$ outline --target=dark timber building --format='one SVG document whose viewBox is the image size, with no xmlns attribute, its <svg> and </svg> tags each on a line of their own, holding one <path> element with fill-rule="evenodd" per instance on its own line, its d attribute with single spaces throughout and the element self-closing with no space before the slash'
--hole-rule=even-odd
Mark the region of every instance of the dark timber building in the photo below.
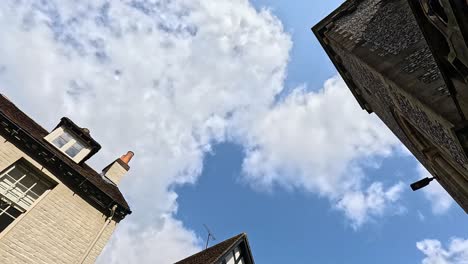
<svg viewBox="0 0 468 264">
<path fill-rule="evenodd" d="M 362 108 L 370 113 L 374 112 L 387 125 L 439 182 L 467 213 L 468 211 L 468 121 L 468 10 L 468 0 L 348 0 L 336 10 L 312 29 Z"/>
<path fill-rule="evenodd" d="M 226 240 L 218 244 L 204 250 L 198 253 L 180 261 L 174 264 L 255 264 L 252 255 L 246 234 L 243 233 L 236 236 Z"/>
</svg>

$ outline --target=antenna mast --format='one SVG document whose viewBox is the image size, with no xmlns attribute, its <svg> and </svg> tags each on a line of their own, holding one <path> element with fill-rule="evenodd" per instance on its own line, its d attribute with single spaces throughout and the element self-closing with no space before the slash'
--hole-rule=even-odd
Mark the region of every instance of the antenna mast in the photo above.
<svg viewBox="0 0 468 264">
<path fill-rule="evenodd" d="M 214 242 L 216 239 L 215 237 L 208 227 L 204 224 L 203 225 L 204 227 L 208 233 L 208 235 L 205 248 L 206 250 L 208 247 L 208 243 L 209 245 L 210 237 Z"/>
</svg>

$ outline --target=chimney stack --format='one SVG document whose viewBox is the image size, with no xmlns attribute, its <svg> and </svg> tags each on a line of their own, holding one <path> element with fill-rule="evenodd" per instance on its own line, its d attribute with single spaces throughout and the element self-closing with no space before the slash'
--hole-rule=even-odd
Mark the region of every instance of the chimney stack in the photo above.
<svg viewBox="0 0 468 264">
<path fill-rule="evenodd" d="M 128 171 L 130 169 L 129 164 L 134 155 L 134 152 L 130 151 L 129 151 L 124 155 L 123 155 L 118 159 L 113 162 L 106 167 L 105 167 L 102 174 L 118 186 L 122 178 Z"/>
</svg>

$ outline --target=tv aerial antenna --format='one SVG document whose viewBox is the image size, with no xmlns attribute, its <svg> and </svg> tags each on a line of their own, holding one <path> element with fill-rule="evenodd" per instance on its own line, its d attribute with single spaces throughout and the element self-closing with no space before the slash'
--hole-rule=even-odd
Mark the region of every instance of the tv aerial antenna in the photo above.
<svg viewBox="0 0 468 264">
<path fill-rule="evenodd" d="M 213 241 L 217 240 L 216 239 L 212 232 L 210 230 L 207 225 L 203 224 L 203 225 L 206 230 L 208 234 L 208 235 L 205 248 L 206 250 L 208 247 L 208 246 L 210 239 Z"/>
</svg>

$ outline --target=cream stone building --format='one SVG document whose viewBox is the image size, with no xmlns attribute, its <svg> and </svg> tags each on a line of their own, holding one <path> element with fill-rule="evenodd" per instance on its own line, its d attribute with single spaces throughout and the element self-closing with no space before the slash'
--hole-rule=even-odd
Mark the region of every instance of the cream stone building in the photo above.
<svg viewBox="0 0 468 264">
<path fill-rule="evenodd" d="M 133 151 L 128 153 L 110 164 L 100 174 L 84 163 L 100 150 L 101 146 L 91 137 L 88 129 L 80 128 L 68 118 L 63 118 L 56 128 L 49 132 L 35 122 L 18 108 L 4 96 L 0 94 L 0 263 L 14 264 L 19 263 L 49 264 L 54 263 L 94 263 L 119 222 L 127 215 L 131 213 L 129 206 L 117 186 L 121 178 L 129 169 L 128 163 L 133 156 Z"/>
</svg>

